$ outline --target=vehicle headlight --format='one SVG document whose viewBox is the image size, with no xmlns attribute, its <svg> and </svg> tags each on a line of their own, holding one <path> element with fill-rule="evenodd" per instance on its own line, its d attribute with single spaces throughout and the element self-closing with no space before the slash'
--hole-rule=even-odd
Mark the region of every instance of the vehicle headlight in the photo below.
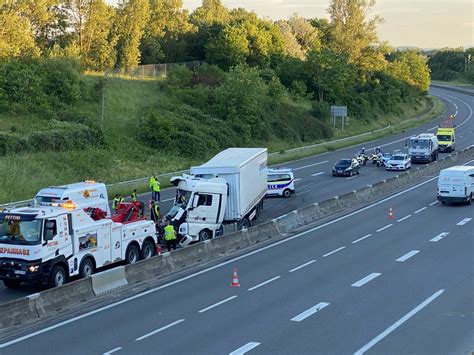
<svg viewBox="0 0 474 355">
<path fill-rule="evenodd" d="M 347 171 L 348 171 L 352 169 L 352 167 L 349 167 L 344 170 Z"/>
<path fill-rule="evenodd" d="M 32 273 L 37 272 L 39 269 L 39 265 L 32 265 L 28 267 L 27 270 Z"/>
</svg>

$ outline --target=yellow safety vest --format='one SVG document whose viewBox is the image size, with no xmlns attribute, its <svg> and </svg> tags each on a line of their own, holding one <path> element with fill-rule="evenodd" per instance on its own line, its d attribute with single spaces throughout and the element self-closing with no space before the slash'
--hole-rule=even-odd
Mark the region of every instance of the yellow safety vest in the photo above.
<svg viewBox="0 0 474 355">
<path fill-rule="evenodd" d="M 149 181 L 149 187 L 152 188 L 155 181 L 156 181 L 155 177 L 152 176 Z"/>
<path fill-rule="evenodd" d="M 151 188 L 152 186 L 153 191 L 158 192 L 160 192 L 160 183 L 156 180 L 155 180 L 152 185 Z"/>
<path fill-rule="evenodd" d="M 174 229 L 172 225 L 168 225 L 164 227 L 165 234 L 164 239 L 167 241 L 176 239 L 176 237 Z"/>
<path fill-rule="evenodd" d="M 131 197 L 132 201 L 135 202 L 139 199 L 138 198 L 137 193 L 132 192 Z"/>
</svg>

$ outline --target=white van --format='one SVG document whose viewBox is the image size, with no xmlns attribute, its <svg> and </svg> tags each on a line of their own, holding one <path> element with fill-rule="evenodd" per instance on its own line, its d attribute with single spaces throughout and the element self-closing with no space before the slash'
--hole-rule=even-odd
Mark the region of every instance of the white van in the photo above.
<svg viewBox="0 0 474 355">
<path fill-rule="evenodd" d="M 38 192 L 33 201 L 33 206 L 54 206 L 65 203 L 66 201 L 72 203 L 79 208 L 85 209 L 90 207 L 94 208 L 97 207 L 107 212 L 107 216 L 111 216 L 108 200 L 107 190 L 104 183 L 98 183 L 94 181 L 84 181 L 82 182 L 58 186 L 53 186 L 42 189 Z"/>
<path fill-rule="evenodd" d="M 267 169 L 267 196 L 283 196 L 287 198 L 291 196 L 291 194 L 295 192 L 294 180 L 294 176 L 292 170 L 288 168 L 277 168 L 273 169 Z"/>
<path fill-rule="evenodd" d="M 437 199 L 443 203 L 443 204 L 453 202 L 463 202 L 470 204 L 474 197 L 474 166 L 454 166 L 441 171 L 438 180 L 438 184 Z"/>
</svg>

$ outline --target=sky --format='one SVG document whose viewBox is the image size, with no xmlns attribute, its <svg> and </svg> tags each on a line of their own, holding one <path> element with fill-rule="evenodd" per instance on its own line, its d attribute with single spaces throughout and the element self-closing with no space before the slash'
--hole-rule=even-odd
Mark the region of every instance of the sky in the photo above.
<svg viewBox="0 0 474 355">
<path fill-rule="evenodd" d="M 370 15 L 380 15 L 385 21 L 378 26 L 378 35 L 380 40 L 387 41 L 394 47 L 403 46 L 413 46 L 424 48 L 458 47 L 463 46 L 468 47 L 474 45 L 474 4 L 472 0 L 378 0 Z M 328 18 L 327 10 L 330 0 L 222 0 L 223 4 L 229 8 L 242 7 L 248 10 L 252 10 L 262 17 L 268 17 L 274 20 L 288 18 L 295 12 L 303 17 L 310 18 L 314 17 L 323 18 Z M 183 0 L 183 6 L 191 10 L 195 8 L 201 4 L 201 0 Z M 109 3 L 115 3 L 117 0 L 108 0 Z"/>
</svg>

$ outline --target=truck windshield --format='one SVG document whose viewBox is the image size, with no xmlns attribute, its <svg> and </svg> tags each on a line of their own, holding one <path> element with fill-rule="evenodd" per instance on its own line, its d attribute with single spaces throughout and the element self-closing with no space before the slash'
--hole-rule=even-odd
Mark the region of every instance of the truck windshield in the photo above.
<svg viewBox="0 0 474 355">
<path fill-rule="evenodd" d="M 451 140 L 451 136 L 449 135 L 437 135 L 437 139 L 440 141 L 449 141 Z"/>
<path fill-rule="evenodd" d="M 0 243 L 15 244 L 37 244 L 41 242 L 40 234 L 41 230 L 41 220 L 13 220 L 3 219 L 0 223 Z"/>
<path fill-rule="evenodd" d="M 429 146 L 429 142 L 428 140 L 412 139 L 414 140 L 410 140 L 410 147 L 415 148 L 428 148 Z"/>
<path fill-rule="evenodd" d="M 184 208 L 186 207 L 188 203 L 191 196 L 191 191 L 187 191 L 179 189 L 177 189 L 176 196 L 175 205 L 179 205 Z"/>
</svg>

